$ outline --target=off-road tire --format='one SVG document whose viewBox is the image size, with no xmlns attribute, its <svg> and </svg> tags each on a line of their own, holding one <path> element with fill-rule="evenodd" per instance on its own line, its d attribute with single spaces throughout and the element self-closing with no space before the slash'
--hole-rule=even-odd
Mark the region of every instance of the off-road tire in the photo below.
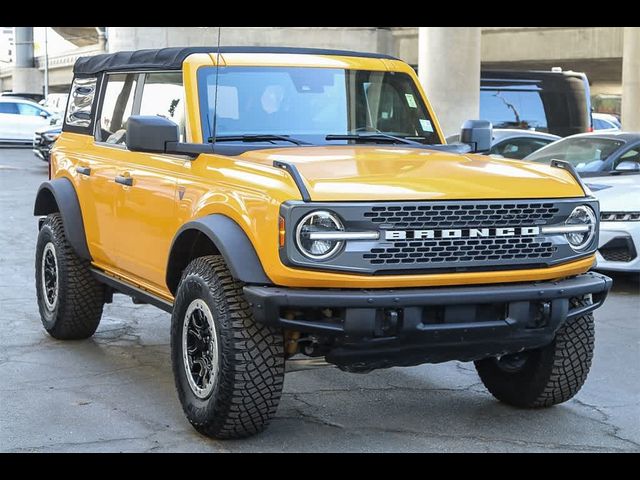
<svg viewBox="0 0 640 480">
<path fill-rule="evenodd" d="M 523 366 L 515 372 L 509 372 L 499 367 L 496 359 L 492 358 L 476 361 L 475 365 L 482 382 L 492 395 L 504 403 L 523 408 L 536 408 L 547 407 L 567 401 L 577 393 L 585 382 L 591 365 L 594 348 L 594 319 L 591 313 L 568 321 L 559 328 L 552 343 L 544 347 L 527 352 L 528 356 Z M 589 304 L 587 300 L 575 298 L 570 303 L 575 306 Z"/>
<path fill-rule="evenodd" d="M 276 412 L 282 391 L 285 371 L 284 341 L 282 331 L 254 322 L 251 310 L 244 297 L 241 283 L 235 281 L 221 256 L 212 255 L 195 259 L 184 270 L 175 299 L 171 325 L 171 348 L 173 372 L 179 398 L 186 416 L 195 429 L 204 435 L 220 439 L 230 439 L 247 437 L 258 433 L 265 429 Z M 185 369 L 182 332 L 189 305 L 199 299 L 205 302 L 213 316 L 217 346 L 218 369 L 211 393 L 205 398 L 199 398 L 190 386 Z"/>
<path fill-rule="evenodd" d="M 36 288 L 38 305 L 42 323 L 47 332 L 56 339 L 84 339 L 93 335 L 97 328 L 101 319 L 105 297 L 104 285 L 97 281 L 90 272 L 90 261 L 79 258 L 67 241 L 60 213 L 54 213 L 47 216 L 38 235 L 36 250 L 35 269 Z M 48 244 L 53 244 L 57 266 L 57 297 L 52 307 L 48 307 L 44 297 L 43 287 L 42 262 L 43 255 Z"/>
</svg>

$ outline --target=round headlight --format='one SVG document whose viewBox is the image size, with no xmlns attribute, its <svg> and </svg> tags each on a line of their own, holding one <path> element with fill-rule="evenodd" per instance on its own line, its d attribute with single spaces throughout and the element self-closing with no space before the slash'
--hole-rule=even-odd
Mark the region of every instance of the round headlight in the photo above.
<svg viewBox="0 0 640 480">
<path fill-rule="evenodd" d="M 566 225 L 574 225 L 588 227 L 577 231 L 565 233 L 565 236 L 571 247 L 575 250 L 582 250 L 590 244 L 596 232 L 597 225 L 595 212 L 590 207 L 583 205 L 575 208 L 566 221 Z"/>
<path fill-rule="evenodd" d="M 341 248 L 344 242 L 329 239 L 315 238 L 315 234 L 319 234 L 345 230 L 338 216 L 328 211 L 316 211 L 307 215 L 300 220 L 296 229 L 296 243 L 301 253 L 307 257 L 316 260 L 323 260 L 329 258 Z"/>
</svg>

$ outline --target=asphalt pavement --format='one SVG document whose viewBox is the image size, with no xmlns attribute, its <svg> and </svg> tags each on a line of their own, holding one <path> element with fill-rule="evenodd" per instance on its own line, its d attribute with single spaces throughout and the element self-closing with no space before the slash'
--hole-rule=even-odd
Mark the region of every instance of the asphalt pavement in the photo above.
<svg viewBox="0 0 640 480">
<path fill-rule="evenodd" d="M 382 370 L 363 375 L 345 373 L 331 366 L 298 367 L 287 373 L 282 401 L 269 430 L 255 437 L 239 441 L 215 441 L 197 434 L 184 417 L 174 387 L 169 354 L 169 315 L 149 305 L 134 305 L 128 297 L 116 295 L 113 304 L 107 305 L 99 329 L 90 340 L 61 342 L 48 336 L 40 324 L 34 285 L 34 252 L 38 223 L 32 214 L 36 189 L 47 176 L 47 165 L 33 156 L 30 149 L 0 149 L 0 452 L 185 452 L 577 452 L 640 452 L 640 295 L 638 282 L 624 276 L 614 276 L 614 290 L 596 316 L 596 351 L 593 366 L 585 385 L 575 398 L 551 409 L 521 410 L 498 403 L 483 387 L 471 364 L 459 362 Z"/>
</svg>

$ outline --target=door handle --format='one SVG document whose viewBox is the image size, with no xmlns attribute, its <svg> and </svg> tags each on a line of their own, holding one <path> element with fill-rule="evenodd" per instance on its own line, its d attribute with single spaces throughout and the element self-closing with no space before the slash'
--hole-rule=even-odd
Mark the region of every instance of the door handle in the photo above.
<svg viewBox="0 0 640 480">
<path fill-rule="evenodd" d="M 89 167 L 79 166 L 77 167 L 76 168 L 76 172 L 82 175 L 89 176 L 90 176 L 91 172 L 91 168 Z"/>
<path fill-rule="evenodd" d="M 126 186 L 132 186 L 133 184 L 133 178 L 129 176 L 123 176 L 119 175 L 115 177 L 115 182 Z"/>
</svg>

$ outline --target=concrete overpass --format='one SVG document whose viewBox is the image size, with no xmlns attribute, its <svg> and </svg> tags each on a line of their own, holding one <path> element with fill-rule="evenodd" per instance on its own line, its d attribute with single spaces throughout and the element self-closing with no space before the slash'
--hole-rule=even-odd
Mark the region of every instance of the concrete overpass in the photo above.
<svg viewBox="0 0 640 480">
<path fill-rule="evenodd" d="M 619 94 L 622 90 L 623 27 L 482 27 L 480 46 L 482 68 L 511 69 L 534 69 L 549 70 L 553 67 L 560 67 L 566 70 L 584 71 L 590 80 L 593 93 L 608 93 Z M 412 65 L 418 65 L 418 28 L 393 28 L 395 53 Z M 453 31 L 464 27 L 452 27 Z"/>
<path fill-rule="evenodd" d="M 638 29 L 618 27 L 426 27 L 424 49 L 420 55 L 419 28 L 412 27 L 223 27 L 221 41 L 222 45 L 264 45 L 307 46 L 381 52 L 395 55 L 417 67 L 420 62 L 431 67 L 422 71 L 423 79 L 441 116 L 452 115 L 451 125 L 459 125 L 459 115 L 477 116 L 477 95 L 473 94 L 479 67 L 519 69 L 548 69 L 558 66 L 566 70 L 585 71 L 592 84 L 592 93 L 622 94 L 623 58 L 626 52 L 625 96 L 633 97 L 640 88 L 640 66 L 635 68 L 633 52 L 640 50 L 635 44 Z M 218 27 L 106 27 L 106 40 L 95 27 L 53 27 L 56 31 L 79 47 L 74 51 L 49 58 L 51 91 L 65 91 L 71 80 L 73 63 L 78 56 L 113 51 L 183 45 L 216 45 Z M 0 71 L 0 91 L 25 88 L 24 79 L 19 85 L 13 80 L 17 69 L 3 67 Z M 42 78 L 44 58 L 35 58 L 32 68 L 40 73 L 30 76 L 29 88 L 33 88 L 34 79 Z M 636 102 L 627 106 L 627 121 L 633 110 L 639 110 Z M 632 126 L 640 131 L 640 118 Z M 438 84 L 437 92 L 431 89 Z"/>
</svg>

